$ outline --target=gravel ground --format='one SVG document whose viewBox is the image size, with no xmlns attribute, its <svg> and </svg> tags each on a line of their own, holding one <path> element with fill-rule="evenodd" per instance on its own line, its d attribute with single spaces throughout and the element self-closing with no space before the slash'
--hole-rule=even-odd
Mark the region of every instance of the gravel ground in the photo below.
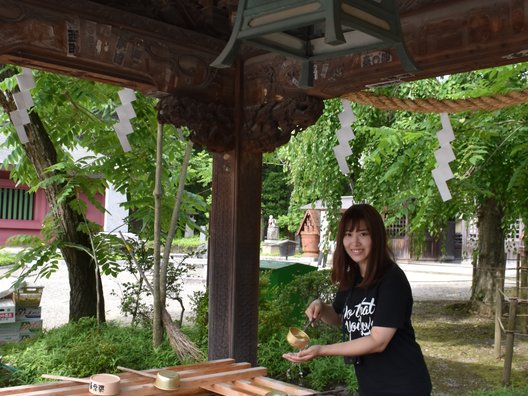
<svg viewBox="0 0 528 396">
<path fill-rule="evenodd" d="M 442 300 L 466 300 L 470 298 L 471 275 L 471 266 L 463 263 L 457 264 L 452 264 L 424 262 L 413 262 L 411 263 L 400 263 L 401 268 L 405 271 L 413 289 L 413 294 L 416 301 L 441 299 Z M 49 279 L 30 280 L 30 283 L 44 287 L 41 303 L 44 328 L 48 329 L 59 326 L 68 322 L 69 296 L 69 287 L 66 266 L 61 264 L 58 271 Z M 105 293 L 106 314 L 107 320 L 114 320 L 127 323 L 129 319 L 123 316 L 119 308 L 122 291 L 121 284 L 131 279 L 130 275 L 121 274 L 116 278 L 103 276 L 103 286 Z M 205 290 L 205 275 L 206 271 L 205 260 L 195 260 L 196 270 L 184 282 L 183 301 L 187 314 L 191 308 L 191 297 L 194 291 Z M 180 308 L 178 303 L 171 303 L 167 309 L 175 319 L 180 317 Z M 0 292 L 8 288 L 10 283 L 8 279 L 0 280 Z M 513 269 L 509 269 L 507 275 L 512 283 Z"/>
</svg>

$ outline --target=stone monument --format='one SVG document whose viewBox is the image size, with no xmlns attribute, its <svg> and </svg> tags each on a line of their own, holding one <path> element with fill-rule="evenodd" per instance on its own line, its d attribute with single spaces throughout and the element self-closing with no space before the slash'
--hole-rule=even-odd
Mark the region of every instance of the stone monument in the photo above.
<svg viewBox="0 0 528 396">
<path fill-rule="evenodd" d="M 279 230 L 275 219 L 272 214 L 269 217 L 268 223 L 266 240 L 269 240 L 274 241 L 279 239 Z"/>
</svg>

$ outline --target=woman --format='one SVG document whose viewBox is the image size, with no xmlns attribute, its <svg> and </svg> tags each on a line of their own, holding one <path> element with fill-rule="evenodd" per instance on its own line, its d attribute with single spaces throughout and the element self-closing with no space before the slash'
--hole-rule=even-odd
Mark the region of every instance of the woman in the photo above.
<svg viewBox="0 0 528 396">
<path fill-rule="evenodd" d="M 354 365 L 359 387 L 359 396 L 397 395 L 414 396 L 426 396 L 431 394 L 431 380 L 420 347 L 416 341 L 411 319 L 413 301 L 410 285 L 404 273 L 395 262 L 388 247 L 385 226 L 379 213 L 371 205 L 359 204 L 351 207 L 343 214 L 339 227 L 331 277 L 338 288 L 333 304 L 326 304 L 318 299 L 312 302 L 305 311 L 309 320 L 316 320 L 342 327 L 344 342 L 328 345 L 314 345 L 297 353 L 287 353 L 282 356 L 291 362 L 305 362 L 320 356 L 344 356 L 346 362 Z"/>
</svg>

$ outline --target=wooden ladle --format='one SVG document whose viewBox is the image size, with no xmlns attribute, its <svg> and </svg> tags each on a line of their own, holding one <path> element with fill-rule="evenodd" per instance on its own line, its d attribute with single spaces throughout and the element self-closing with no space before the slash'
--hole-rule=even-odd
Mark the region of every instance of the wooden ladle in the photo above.
<svg viewBox="0 0 528 396">
<path fill-rule="evenodd" d="M 117 369 L 128 372 L 135 373 L 135 374 L 155 379 L 154 386 L 159 389 L 164 390 L 175 390 L 179 388 L 180 382 L 180 376 L 177 372 L 169 370 L 160 370 L 157 374 L 153 374 L 120 366 L 117 366 Z"/>
<path fill-rule="evenodd" d="M 120 377 L 116 375 L 110 374 L 97 374 L 90 377 L 90 379 L 82 378 L 76 378 L 57 375 L 46 374 L 42 374 L 43 378 L 77 382 L 85 383 L 89 384 L 89 390 L 90 394 L 106 396 L 118 395 L 120 392 Z"/>
</svg>

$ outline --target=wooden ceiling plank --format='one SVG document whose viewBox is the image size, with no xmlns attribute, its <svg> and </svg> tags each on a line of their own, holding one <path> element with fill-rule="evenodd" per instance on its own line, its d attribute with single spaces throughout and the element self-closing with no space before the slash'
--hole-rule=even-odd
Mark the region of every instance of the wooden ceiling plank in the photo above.
<svg viewBox="0 0 528 396">
<path fill-rule="evenodd" d="M 31 0 L 21 0 L 17 2 L 0 2 L 0 62 L 17 64 L 65 73 L 79 77 L 118 84 L 140 90 L 149 95 L 158 96 L 174 92 L 190 92 L 199 91 L 199 97 L 217 100 L 231 99 L 232 91 L 227 84 L 224 88 L 220 82 L 230 79 L 231 70 L 219 71 L 208 66 L 224 44 L 218 39 L 132 14 L 124 16 L 114 9 L 83 0 L 72 1 L 43 2 Z"/>
<path fill-rule="evenodd" d="M 0 9 L 0 62 L 14 63 L 130 87 L 155 96 L 161 96 L 167 93 L 183 93 L 207 101 L 231 103 L 233 94 L 233 68 L 217 70 L 208 66 L 226 44 L 217 38 L 152 19 L 151 11 L 148 17 L 130 13 L 88 0 L 43 2 L 37 0 L 1 1 Z M 305 92 L 311 95 L 323 98 L 337 97 L 372 86 L 390 84 L 514 63 L 528 60 L 528 27 L 527 20 L 528 0 L 461 1 L 409 0 L 400 2 L 402 31 L 407 51 L 419 69 L 416 73 L 405 73 L 394 51 L 375 51 L 315 62 L 315 86 Z M 297 80 L 300 73 L 300 62 L 273 54 L 256 58 L 260 61 L 281 59 L 285 65 L 292 64 L 287 74 L 275 68 L 272 85 L 293 86 L 292 90 L 298 94 Z M 264 99 L 259 92 L 255 99 L 247 95 L 252 103 Z"/>
</svg>

